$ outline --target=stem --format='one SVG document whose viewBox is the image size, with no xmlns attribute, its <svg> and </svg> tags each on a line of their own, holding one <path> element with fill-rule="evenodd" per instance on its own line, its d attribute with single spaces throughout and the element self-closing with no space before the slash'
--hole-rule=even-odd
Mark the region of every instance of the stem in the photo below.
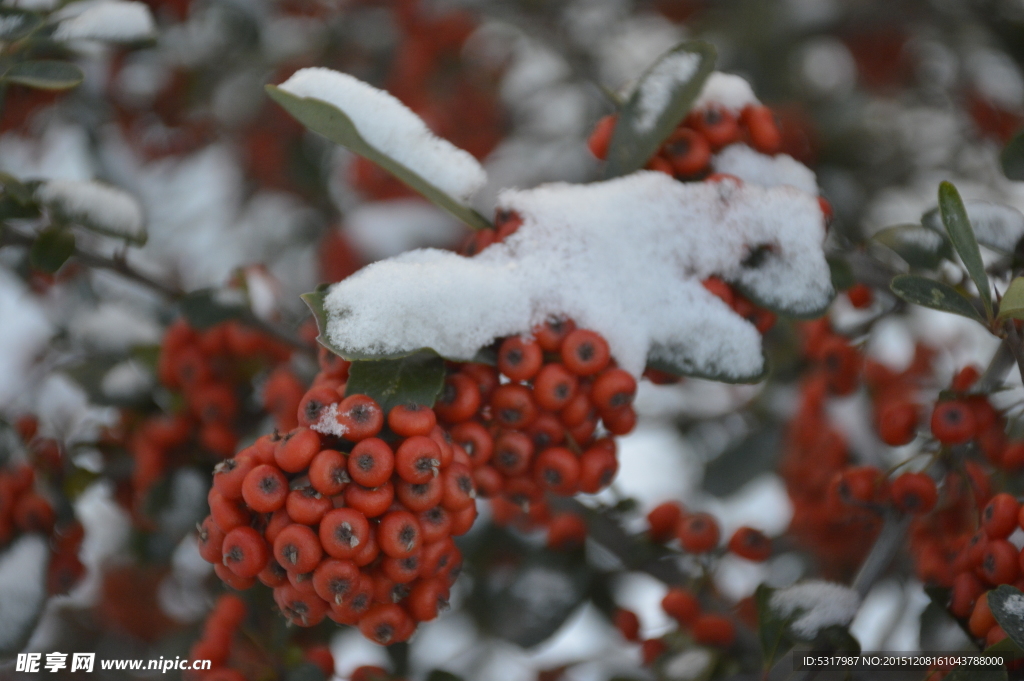
<svg viewBox="0 0 1024 681">
<path fill-rule="evenodd" d="M 1003 381 L 1010 368 L 1014 363 L 1015 358 L 1009 339 L 1004 339 L 975 387 L 975 391 L 979 393 L 987 393 L 997 388 Z"/>
<path fill-rule="evenodd" d="M 907 516 L 888 515 L 885 520 L 882 528 L 870 552 L 864 561 L 851 587 L 857 592 L 861 599 L 865 597 L 879 577 L 883 574 L 903 544 L 906 532 L 909 526 L 911 518 Z"/>
<path fill-rule="evenodd" d="M 1019 371 L 1024 381 L 1024 348 L 1022 348 L 1021 339 L 1013 320 L 1007 320 L 1004 326 L 1007 333 L 1006 341 L 1018 366 Z"/>
</svg>

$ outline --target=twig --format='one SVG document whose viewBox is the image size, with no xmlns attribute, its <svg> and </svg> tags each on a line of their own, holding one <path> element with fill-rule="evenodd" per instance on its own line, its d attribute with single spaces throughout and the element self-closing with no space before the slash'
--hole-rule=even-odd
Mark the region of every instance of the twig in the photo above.
<svg viewBox="0 0 1024 681">
<path fill-rule="evenodd" d="M 1016 361 L 1022 380 L 1024 380 L 1024 348 L 1022 348 L 1020 336 L 1017 331 L 1014 320 L 1007 320 L 1004 327 L 1007 333 L 1006 341 Z"/>
<path fill-rule="evenodd" d="M 1014 363 L 1015 359 L 1009 339 L 1004 339 L 975 387 L 975 391 L 979 393 L 987 393 L 997 388 L 1001 384 L 1010 368 Z"/>
<path fill-rule="evenodd" d="M 852 588 L 857 592 L 861 599 L 865 597 L 879 577 L 884 573 L 904 542 L 905 536 L 911 520 L 909 516 L 891 515 L 885 518 L 882 528 L 870 552 L 864 561 L 854 580 Z"/>
</svg>

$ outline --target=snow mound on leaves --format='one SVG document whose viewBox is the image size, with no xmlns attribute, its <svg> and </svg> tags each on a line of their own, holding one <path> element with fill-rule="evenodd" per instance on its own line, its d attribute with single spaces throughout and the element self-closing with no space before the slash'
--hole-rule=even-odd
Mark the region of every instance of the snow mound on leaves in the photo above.
<svg viewBox="0 0 1024 681">
<path fill-rule="evenodd" d="M 784 618 L 797 613 L 797 617 L 789 626 L 798 635 L 807 640 L 815 638 L 819 631 L 830 626 L 845 626 L 852 621 L 860 606 L 860 599 L 856 591 L 840 584 L 819 580 L 809 580 L 778 591 L 772 595 L 770 602 L 771 609 Z"/>
<path fill-rule="evenodd" d="M 523 333 L 552 316 L 567 316 L 605 336 L 620 366 L 638 376 L 650 357 L 675 362 L 692 373 L 736 379 L 753 377 L 762 371 L 761 339 L 756 329 L 703 287 L 701 281 L 713 274 L 740 285 L 766 304 L 798 315 L 823 309 L 833 292 L 823 250 L 823 217 L 816 197 L 788 186 L 766 188 L 729 182 L 683 184 L 657 172 L 640 172 L 623 178 L 587 185 L 550 184 L 530 190 L 507 190 L 499 198 L 499 208 L 517 211 L 525 221 L 515 234 L 472 258 L 434 249 L 417 250 L 374 264 L 332 287 L 324 300 L 329 316 L 327 333 L 332 343 L 345 351 L 391 355 L 429 346 L 448 358 L 467 359 L 499 337 Z"/>
</svg>

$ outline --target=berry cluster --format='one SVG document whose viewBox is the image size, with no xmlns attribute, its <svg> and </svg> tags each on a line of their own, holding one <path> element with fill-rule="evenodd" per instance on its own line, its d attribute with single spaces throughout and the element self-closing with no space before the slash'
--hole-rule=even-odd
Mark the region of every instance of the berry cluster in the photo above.
<svg viewBox="0 0 1024 681">
<path fill-rule="evenodd" d="M 49 537 L 51 554 L 47 575 L 47 590 L 50 595 L 66 594 L 84 574 L 85 569 L 77 556 L 84 536 L 84 528 L 74 519 L 59 519 L 53 504 L 43 492 L 45 486 L 39 475 L 59 484 L 62 478 L 63 460 L 59 443 L 51 438 L 37 436 L 38 421 L 33 417 L 27 415 L 17 419 L 16 429 L 28 451 L 31 463 L 9 464 L 0 469 L 0 549 L 8 545 L 23 533 L 37 533 Z"/>
<path fill-rule="evenodd" d="M 251 380 L 261 368 L 281 365 L 291 357 L 291 349 L 280 342 L 234 321 L 224 322 L 203 331 L 195 330 L 182 318 L 168 327 L 162 342 L 157 368 L 158 378 L 165 387 L 181 393 L 187 407 L 174 416 L 150 416 L 133 426 L 127 438 L 127 447 L 134 460 L 132 483 L 136 505 L 141 502 L 153 484 L 161 478 L 172 464 L 175 457 L 190 458 L 195 447 L 187 447 L 196 432 L 199 446 L 217 460 L 229 456 L 236 449 L 245 391 L 251 389 Z M 278 407 L 289 388 L 301 396 L 302 387 L 295 378 L 283 389 L 273 373 L 263 394 L 276 400 L 269 407 Z"/>
<path fill-rule="evenodd" d="M 347 362 L 325 360 L 325 368 L 296 408 L 299 426 L 283 434 L 266 435 L 217 467 L 209 499 L 211 514 L 200 527 L 200 549 L 222 580 L 235 589 L 248 589 L 258 580 L 274 589 L 275 602 L 289 621 L 300 626 L 314 626 L 326 616 L 339 623 L 358 626 L 367 637 L 384 645 L 409 639 L 419 621 L 432 620 L 447 603 L 448 591 L 459 570 L 462 557 L 451 538 L 466 533 L 477 516 L 470 457 L 437 425 L 433 409 L 415 405 L 398 405 L 386 414 L 373 399 L 359 394 L 342 397 Z"/>
<path fill-rule="evenodd" d="M 763 154 L 775 154 L 781 150 L 783 139 L 770 108 L 760 105 L 748 105 L 737 115 L 724 107 L 713 105 L 690 113 L 669 136 L 647 164 L 648 169 L 663 172 L 682 180 L 696 179 L 708 174 L 712 153 L 737 142 L 744 142 Z M 618 116 L 611 114 L 598 121 L 588 141 L 591 153 L 600 160 L 606 158 Z"/>
<path fill-rule="evenodd" d="M 518 336 L 506 338 L 498 344 L 496 368 L 481 364 L 464 364 L 448 376 L 435 410 L 453 439 L 469 456 L 474 480 L 482 496 L 490 498 L 496 523 L 517 522 L 527 527 L 547 526 L 552 517 L 544 494 L 570 496 L 579 492 L 596 493 L 608 485 L 618 469 L 614 437 L 632 431 L 637 417 L 631 405 L 638 385 L 632 375 L 614 365 L 607 342 L 596 332 L 577 328 L 570 320 L 552 320 L 533 330 L 532 338 Z M 579 520 L 568 516 L 559 520 L 552 542 L 560 545 L 578 535 Z"/>
</svg>

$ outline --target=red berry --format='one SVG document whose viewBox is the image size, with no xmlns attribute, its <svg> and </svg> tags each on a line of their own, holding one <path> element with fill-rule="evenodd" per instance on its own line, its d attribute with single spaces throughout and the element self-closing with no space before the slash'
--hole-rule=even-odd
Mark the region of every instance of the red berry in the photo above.
<svg viewBox="0 0 1024 681">
<path fill-rule="evenodd" d="M 761 532 L 750 527 L 740 527 L 731 537 L 728 546 L 729 550 L 736 555 L 745 559 L 758 562 L 766 560 L 771 556 L 772 549 L 770 539 Z"/>
<path fill-rule="evenodd" d="M 710 515 L 705 513 L 695 513 L 684 518 L 680 523 L 677 529 L 677 535 L 685 550 L 692 553 L 704 553 L 717 547 L 719 539 L 719 529 L 717 521 Z"/>
<path fill-rule="evenodd" d="M 701 606 L 695 595 L 689 590 L 677 587 L 669 589 L 661 604 L 664 611 L 682 625 L 688 626 L 692 624 L 701 613 Z"/>
<path fill-rule="evenodd" d="M 610 352 L 607 342 L 597 333 L 583 329 L 576 329 L 566 336 L 561 349 L 561 355 L 564 365 L 575 374 L 582 376 L 588 376 L 599 373 L 607 366 L 610 360 Z"/>
<path fill-rule="evenodd" d="M 345 398 L 337 407 L 337 421 L 343 430 L 342 437 L 350 441 L 357 442 L 368 437 L 372 437 L 378 434 L 383 426 L 384 420 L 384 415 L 382 410 L 375 400 L 365 395 L 356 394 Z"/>
<path fill-rule="evenodd" d="M 245 502 L 252 510 L 261 513 L 270 513 L 284 507 L 289 492 L 287 479 L 279 469 L 272 465 L 262 464 L 254 468 L 246 475 L 242 488 L 242 495 Z"/>
<path fill-rule="evenodd" d="M 349 559 L 356 555 L 365 545 L 369 538 L 370 532 L 370 527 L 365 515 L 352 508 L 339 508 L 332 510 L 325 514 L 319 525 L 319 539 L 324 551 L 332 557 L 342 559 Z"/>
<path fill-rule="evenodd" d="M 362 440 L 355 445 L 348 457 L 347 466 L 349 477 L 358 484 L 371 488 L 380 486 L 389 480 L 395 467 L 395 458 L 391 449 L 385 441 L 375 437 L 370 437 Z"/>
<path fill-rule="evenodd" d="M 898 476 L 891 486 L 891 495 L 894 505 L 903 512 L 923 515 L 929 513 L 934 507 L 937 501 L 938 494 L 934 480 L 925 473 L 905 473 Z"/>
<path fill-rule="evenodd" d="M 305 574 L 313 571 L 319 563 L 323 553 L 321 543 L 316 534 L 309 526 L 294 523 L 281 530 L 274 542 L 274 555 L 278 562 L 291 573 Z"/>
<path fill-rule="evenodd" d="M 967 442 L 975 436 L 977 429 L 975 417 L 969 405 L 961 401 L 955 400 L 940 403 L 936 405 L 931 418 L 931 429 L 933 434 L 942 444 L 951 445 Z"/>
<path fill-rule="evenodd" d="M 439 446 L 431 438 L 424 436 L 414 436 L 408 438 L 400 445 L 395 453 L 394 462 L 394 471 L 401 479 L 414 484 L 423 484 L 437 476 L 441 463 L 440 459 L 441 455 Z M 350 466 L 350 475 L 352 470 Z"/>
<path fill-rule="evenodd" d="M 636 614 L 626 609 L 618 608 L 613 615 L 613 622 L 616 627 L 624 638 L 629 641 L 639 641 L 639 636 L 640 622 Z"/>
<path fill-rule="evenodd" d="M 225 536 L 222 546 L 223 563 L 237 575 L 244 578 L 254 578 L 265 568 L 270 555 L 267 545 L 262 535 L 250 526 L 236 527 Z"/>
<path fill-rule="evenodd" d="M 377 540 L 382 551 L 389 556 L 401 558 L 412 555 L 421 544 L 419 523 L 414 515 L 406 511 L 391 511 L 382 518 L 377 530 Z"/>
<path fill-rule="evenodd" d="M 497 360 L 497 364 L 499 371 L 513 381 L 526 381 L 534 377 L 543 365 L 543 352 L 539 344 L 535 341 L 528 341 L 520 337 L 511 337 L 504 340 L 499 348 Z"/>
<path fill-rule="evenodd" d="M 1016 529 L 1018 516 L 1021 507 L 1013 496 L 1005 493 L 1001 493 L 994 496 L 985 507 L 981 515 L 982 527 L 989 538 L 996 539 L 1005 539 Z"/>
<path fill-rule="evenodd" d="M 429 435 L 436 424 L 436 417 L 433 410 L 429 407 L 415 404 L 406 404 L 393 407 L 388 415 L 388 426 L 395 433 L 403 437 L 422 436 Z"/>
</svg>

